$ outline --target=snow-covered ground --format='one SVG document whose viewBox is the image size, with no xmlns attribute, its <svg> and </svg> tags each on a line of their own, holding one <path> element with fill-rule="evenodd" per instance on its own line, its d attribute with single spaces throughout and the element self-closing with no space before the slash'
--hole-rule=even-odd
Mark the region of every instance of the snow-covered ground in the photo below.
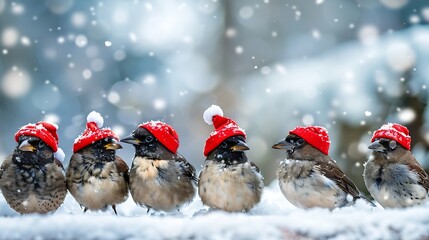
<svg viewBox="0 0 429 240">
<path fill-rule="evenodd" d="M 124 204 L 117 206 L 119 216 L 115 216 L 111 210 L 104 212 L 88 212 L 84 214 L 75 200 L 69 194 L 63 206 L 55 213 L 47 215 L 29 215 L 21 216 L 9 208 L 3 198 L 0 199 L 0 239 L 191 239 L 342 239 L 429 239 L 429 205 L 407 209 L 387 210 L 380 208 L 372 208 L 362 202 L 358 202 L 356 206 L 331 211 L 323 209 L 304 210 L 295 208 L 284 198 L 279 189 L 277 180 L 270 185 L 266 187 L 261 203 L 248 213 L 226 213 L 219 211 L 208 211 L 202 204 L 198 197 L 180 213 L 170 214 L 151 212 L 147 214 L 146 209 L 136 206 L 130 197 Z"/>
</svg>

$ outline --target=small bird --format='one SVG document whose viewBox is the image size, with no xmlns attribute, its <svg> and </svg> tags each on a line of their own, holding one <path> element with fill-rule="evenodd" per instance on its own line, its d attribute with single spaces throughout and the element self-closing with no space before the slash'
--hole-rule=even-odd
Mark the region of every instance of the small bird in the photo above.
<svg viewBox="0 0 429 240">
<path fill-rule="evenodd" d="M 125 201 L 128 197 L 128 184 L 129 180 L 127 164 L 116 154 L 116 150 L 123 147 L 118 143 L 119 139 L 114 132 L 107 128 L 102 128 L 104 120 L 98 112 L 93 111 L 88 115 L 87 120 L 86 129 L 84 133 L 76 139 L 73 148 L 74 153 L 71 158 L 68 167 L 66 176 L 67 180 L 67 187 L 71 194 L 84 209 L 84 213 L 88 210 L 104 210 L 110 205 L 117 215 L 116 205 Z"/>
<path fill-rule="evenodd" d="M 18 145 L 11 155 L 4 160 L 0 169 L 0 188 L 6 200 L 10 207 L 19 213 L 23 214 L 32 213 L 45 213 L 52 212 L 58 209 L 63 202 L 67 193 L 66 183 L 65 179 L 63 166 L 61 162 L 64 158 L 64 152 L 58 146 L 57 126 L 47 122 L 37 122 L 39 123 L 25 125 L 14 135 Z"/>
<path fill-rule="evenodd" d="M 277 176 L 281 190 L 287 200 L 297 207 L 306 209 L 316 207 L 332 209 L 351 205 L 358 199 L 362 197 L 359 191 L 355 185 L 343 172 L 332 158 L 328 154 L 330 142 L 327 130 L 325 128 L 317 126 L 311 126 L 301 127 L 299 126 L 289 132 L 289 135 L 284 139 L 276 143 L 272 148 L 286 150 L 287 156 L 285 160 L 281 162 L 277 172 Z"/>
<path fill-rule="evenodd" d="M 390 123 L 384 125 L 373 134 L 369 148 L 372 152 L 368 160 L 364 166 L 364 178 L 366 186 L 373 198 L 385 208 L 403 208 L 423 204 L 429 200 L 428 192 L 429 190 L 429 177 L 410 151 L 411 138 L 408 129 L 404 126 L 394 123 Z"/>
<path fill-rule="evenodd" d="M 199 195 L 204 205 L 229 212 L 243 212 L 248 211 L 260 202 L 264 186 L 263 182 L 263 178 L 258 167 L 252 162 L 248 161 L 245 151 L 250 149 L 245 142 L 246 135 L 244 131 L 231 119 L 224 117 L 222 109 L 218 105 L 213 105 L 204 112 L 203 117 L 206 123 L 210 125 L 214 125 L 215 130 L 210 135 L 205 144 L 204 155 L 207 157 L 199 177 Z"/>
<path fill-rule="evenodd" d="M 135 147 L 135 155 L 130 172 L 130 190 L 133 200 L 138 204 L 146 207 L 148 212 L 152 209 L 159 211 L 170 212 L 174 210 L 179 210 L 183 205 L 192 201 L 195 195 L 196 187 L 196 182 L 195 169 L 177 150 L 179 146 L 179 138 L 177 132 L 168 124 L 158 121 L 150 121 L 140 125 L 133 131 L 131 135 L 120 140 L 123 142 L 131 144 Z"/>
</svg>

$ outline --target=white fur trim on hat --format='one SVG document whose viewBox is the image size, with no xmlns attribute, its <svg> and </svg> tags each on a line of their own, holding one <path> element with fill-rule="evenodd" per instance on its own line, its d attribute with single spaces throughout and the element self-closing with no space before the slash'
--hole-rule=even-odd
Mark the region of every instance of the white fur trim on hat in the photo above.
<svg viewBox="0 0 429 240">
<path fill-rule="evenodd" d="M 64 161 L 65 155 L 64 151 L 60 148 L 59 147 L 55 153 L 54 152 L 54 157 L 60 161 L 62 161 L 60 162 Z"/>
<path fill-rule="evenodd" d="M 203 118 L 206 123 L 210 125 L 213 125 L 213 117 L 217 115 L 219 116 L 223 116 L 223 111 L 220 107 L 216 105 L 212 105 L 204 111 Z"/>
<path fill-rule="evenodd" d="M 96 123 L 96 124 L 98 128 L 102 128 L 103 124 L 104 124 L 104 120 L 102 116 L 100 115 L 101 114 L 95 111 L 93 111 L 89 113 L 87 117 L 87 123 L 92 122 Z"/>
</svg>

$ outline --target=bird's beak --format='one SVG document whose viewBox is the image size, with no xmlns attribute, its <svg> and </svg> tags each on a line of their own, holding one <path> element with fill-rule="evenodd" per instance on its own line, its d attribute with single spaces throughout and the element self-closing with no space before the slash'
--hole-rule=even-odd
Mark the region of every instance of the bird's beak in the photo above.
<svg viewBox="0 0 429 240">
<path fill-rule="evenodd" d="M 104 148 L 107 150 L 115 150 L 124 148 L 121 146 L 123 145 L 118 144 L 120 143 L 114 142 L 113 143 L 109 143 L 104 145 Z"/>
<path fill-rule="evenodd" d="M 123 138 L 119 141 L 126 143 L 135 145 L 139 145 L 141 142 L 141 141 L 137 139 L 130 135 L 131 136 L 128 136 L 124 138 Z"/>
<path fill-rule="evenodd" d="M 36 148 L 29 143 L 28 140 L 26 140 L 20 144 L 19 149 L 19 150 L 29 152 L 35 152 Z"/>
<path fill-rule="evenodd" d="M 234 152 L 245 151 L 250 149 L 248 145 L 243 141 L 239 140 L 237 144 L 231 147 L 231 150 Z"/>
<path fill-rule="evenodd" d="M 279 141 L 271 147 L 274 149 L 283 149 L 287 151 L 292 151 L 294 149 L 294 145 L 293 144 L 288 142 L 284 139 Z"/>
<path fill-rule="evenodd" d="M 375 141 L 368 146 L 368 148 L 374 151 L 381 152 L 385 152 L 386 150 L 386 148 L 381 144 L 380 143 L 377 139 L 376 141 Z"/>
</svg>

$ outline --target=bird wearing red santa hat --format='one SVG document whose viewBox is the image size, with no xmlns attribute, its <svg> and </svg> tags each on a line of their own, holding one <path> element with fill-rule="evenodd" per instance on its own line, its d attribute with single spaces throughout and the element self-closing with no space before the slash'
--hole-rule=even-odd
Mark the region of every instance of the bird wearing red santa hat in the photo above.
<svg viewBox="0 0 429 240">
<path fill-rule="evenodd" d="M 21 214 L 32 213 L 47 213 L 57 210 L 63 202 L 67 192 L 63 166 L 61 162 L 64 158 L 64 153 L 58 146 L 57 125 L 46 122 L 37 122 L 39 123 L 24 125 L 15 135 L 15 140 L 18 144 L 11 155 L 4 160 L 0 169 L 0 188 L 9 206 Z"/>
<path fill-rule="evenodd" d="M 260 202 L 264 185 L 262 176 L 257 166 L 252 162 L 248 160 L 245 151 L 250 149 L 245 141 L 246 137 L 244 130 L 239 127 L 236 122 L 229 118 L 223 116 L 223 111 L 219 106 L 213 105 L 204 112 L 203 117 L 206 123 L 214 126 L 214 130 L 206 141 L 204 152 L 206 159 L 200 173 L 198 185 L 199 187 L 199 195 L 204 205 L 208 206 L 214 209 L 218 209 L 230 212 L 248 211 Z"/>
<path fill-rule="evenodd" d="M 102 128 L 104 120 L 98 112 L 93 111 L 87 117 L 86 129 L 83 134 L 76 138 L 73 147 L 73 154 L 70 160 L 67 171 L 67 188 L 79 204 L 84 207 L 84 213 L 88 210 L 104 210 L 110 205 L 117 215 L 116 205 L 125 201 L 128 196 L 128 166 L 120 157 L 116 155 L 116 150 L 123 147 L 118 143 L 119 138 L 113 131 L 108 128 Z"/>
<path fill-rule="evenodd" d="M 369 148 L 372 152 L 368 160 L 364 166 L 364 178 L 366 186 L 373 198 L 385 208 L 403 208 L 423 204 L 429 200 L 428 192 L 429 190 L 429 177 L 410 151 L 411 138 L 408 129 L 404 126 L 394 123 L 390 123 L 384 125 L 373 134 Z"/>
<path fill-rule="evenodd" d="M 351 205 L 358 199 L 362 197 L 359 191 L 353 182 L 349 179 L 328 154 L 330 142 L 327 130 L 325 128 L 317 126 L 311 126 L 301 127 L 299 126 L 289 132 L 289 135 L 271 147 L 277 149 L 286 150 L 287 155 L 285 160 L 281 162 L 277 172 L 277 176 L 281 190 L 287 200 L 297 207 L 308 209 L 309 208 L 318 207 L 332 209 Z"/>
<path fill-rule="evenodd" d="M 177 150 L 179 146 L 179 137 L 176 131 L 169 125 L 163 122 L 157 121 L 150 121 L 139 125 L 130 136 L 121 139 L 121 142 L 132 144 L 135 148 L 135 155 L 130 172 L 130 190 L 133 200 L 138 204 L 146 207 L 148 212 L 152 209 L 159 211 L 164 211 L 168 212 L 180 209 L 183 205 L 192 201 L 195 195 L 196 187 L 196 182 L 195 169 Z"/>
</svg>

